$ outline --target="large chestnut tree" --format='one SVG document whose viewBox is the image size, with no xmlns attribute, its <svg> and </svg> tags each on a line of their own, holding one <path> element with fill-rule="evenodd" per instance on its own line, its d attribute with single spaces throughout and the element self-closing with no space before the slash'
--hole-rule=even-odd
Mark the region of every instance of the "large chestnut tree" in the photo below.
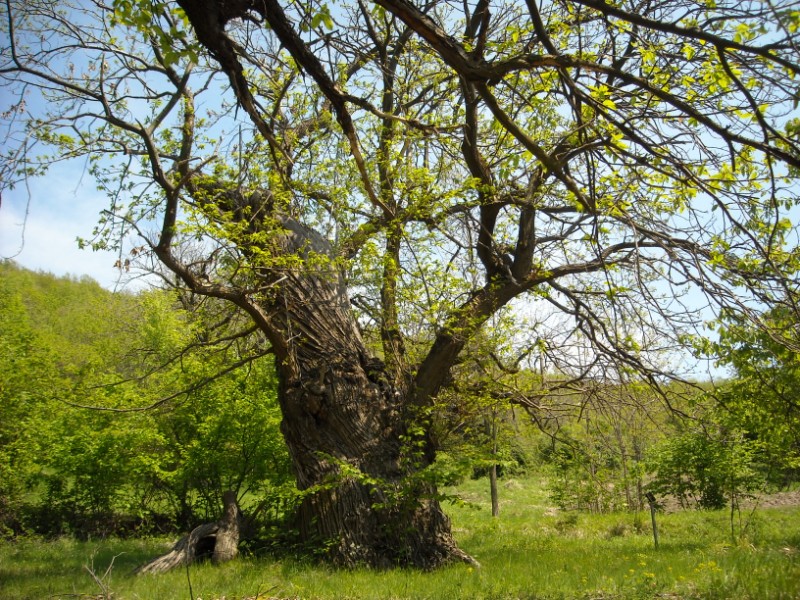
<svg viewBox="0 0 800 600">
<path fill-rule="evenodd" d="M 276 360 L 285 439 L 303 498 L 298 518 L 302 535 L 325 544 L 338 564 L 434 566 L 464 556 L 455 543 L 428 470 L 437 452 L 428 417 L 437 395 L 450 384 L 467 348 L 487 322 L 512 313 L 520 319 L 509 340 L 535 362 L 574 378 L 635 377 L 656 384 L 673 373 L 663 354 L 680 347 L 710 309 L 726 308 L 757 323 L 761 307 L 779 304 L 796 311 L 798 173 L 800 168 L 798 9 L 795 0 L 479 0 L 475 1 L 343 0 L 101 0 L 66 2 L 4 0 L 0 78 L 11 99 L 3 108 L 7 135 L 2 170 L 4 187 L 44 172 L 53 161 L 81 157 L 109 199 L 91 244 L 120 247 L 122 263 L 156 260 L 192 293 L 224 299 L 251 318 L 255 351 L 271 350 Z"/>
</svg>

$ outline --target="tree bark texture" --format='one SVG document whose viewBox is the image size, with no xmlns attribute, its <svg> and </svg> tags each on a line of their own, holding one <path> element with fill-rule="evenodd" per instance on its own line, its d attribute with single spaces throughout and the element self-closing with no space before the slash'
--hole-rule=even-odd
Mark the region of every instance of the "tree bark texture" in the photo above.
<svg viewBox="0 0 800 600">
<path fill-rule="evenodd" d="M 306 491 L 298 511 L 298 528 L 303 538 L 326 546 L 334 563 L 347 567 L 359 564 L 386 567 L 402 564 L 429 569 L 455 559 L 471 560 L 456 547 L 450 531 L 450 523 L 436 499 L 433 486 L 409 482 L 415 471 L 428 463 L 424 454 L 403 443 L 410 438 L 407 429 L 410 386 L 396 386 L 388 375 L 382 361 L 369 356 L 349 304 L 347 292 L 337 267 L 323 265 L 317 269 L 308 266 L 301 272 L 282 273 L 279 290 L 269 299 L 267 308 L 287 341 L 285 356 L 278 355 L 279 397 L 283 418 L 281 429 L 287 443 L 299 490 Z M 311 252 L 327 252 L 327 243 L 313 231 L 290 219 L 284 219 L 284 252 L 303 254 L 307 265 L 315 263 Z"/>
<path fill-rule="evenodd" d="M 299 488 L 310 492 L 302 501 L 298 514 L 298 527 L 303 538 L 326 545 L 334 562 L 344 566 L 362 564 L 386 568 L 400 564 L 431 568 L 457 558 L 466 558 L 457 548 L 451 536 L 449 520 L 433 495 L 434 487 L 407 483 L 414 467 L 405 465 L 401 440 L 403 428 L 399 418 L 401 400 L 357 356 L 326 356 L 324 364 L 314 363 L 299 370 L 297 377 L 282 377 L 279 395 L 284 414 L 282 430 L 289 448 Z"/>
</svg>

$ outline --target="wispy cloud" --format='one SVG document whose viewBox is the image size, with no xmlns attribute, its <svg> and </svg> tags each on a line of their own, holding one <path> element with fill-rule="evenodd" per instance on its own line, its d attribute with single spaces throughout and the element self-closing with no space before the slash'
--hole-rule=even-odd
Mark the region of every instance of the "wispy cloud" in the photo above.
<svg viewBox="0 0 800 600">
<path fill-rule="evenodd" d="M 82 171 L 78 166 L 65 164 L 54 167 L 46 177 L 30 181 L 28 186 L 19 186 L 13 191 L 4 193 L 0 210 L 0 258 L 10 258 L 25 268 L 48 272 L 58 275 L 89 276 L 105 287 L 112 289 L 120 286 L 124 279 L 114 265 L 118 257 L 114 252 L 79 249 L 77 238 L 90 238 L 100 212 L 107 205 L 104 196 L 91 188 L 90 181 L 82 181 Z"/>
</svg>

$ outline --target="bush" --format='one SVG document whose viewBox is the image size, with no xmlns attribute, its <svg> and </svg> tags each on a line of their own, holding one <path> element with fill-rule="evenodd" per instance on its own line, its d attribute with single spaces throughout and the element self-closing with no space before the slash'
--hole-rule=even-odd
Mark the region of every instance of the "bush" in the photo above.
<svg viewBox="0 0 800 600">
<path fill-rule="evenodd" d="M 748 439 L 740 430 L 720 430 L 714 435 L 702 432 L 691 432 L 668 439 L 654 449 L 649 458 L 649 469 L 655 477 L 648 487 L 653 493 L 676 497 L 684 507 L 695 506 L 706 509 L 721 509 L 729 502 L 735 503 L 742 496 L 762 487 L 765 481 L 764 470 L 760 462 L 761 446 L 757 441 Z"/>
</svg>

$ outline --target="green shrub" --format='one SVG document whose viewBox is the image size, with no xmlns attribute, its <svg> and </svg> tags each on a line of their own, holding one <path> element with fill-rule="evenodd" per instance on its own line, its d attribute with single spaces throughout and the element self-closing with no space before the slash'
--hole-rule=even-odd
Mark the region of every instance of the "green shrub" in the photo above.
<svg viewBox="0 0 800 600">
<path fill-rule="evenodd" d="M 649 487 L 655 494 L 674 496 L 684 506 L 694 505 L 707 509 L 718 509 L 762 487 L 765 481 L 763 466 L 760 462 L 761 445 L 755 440 L 748 439 L 740 430 L 720 430 L 715 435 L 705 432 L 690 432 L 668 439 L 653 449 L 649 458 L 649 468 L 654 475 Z"/>
</svg>

